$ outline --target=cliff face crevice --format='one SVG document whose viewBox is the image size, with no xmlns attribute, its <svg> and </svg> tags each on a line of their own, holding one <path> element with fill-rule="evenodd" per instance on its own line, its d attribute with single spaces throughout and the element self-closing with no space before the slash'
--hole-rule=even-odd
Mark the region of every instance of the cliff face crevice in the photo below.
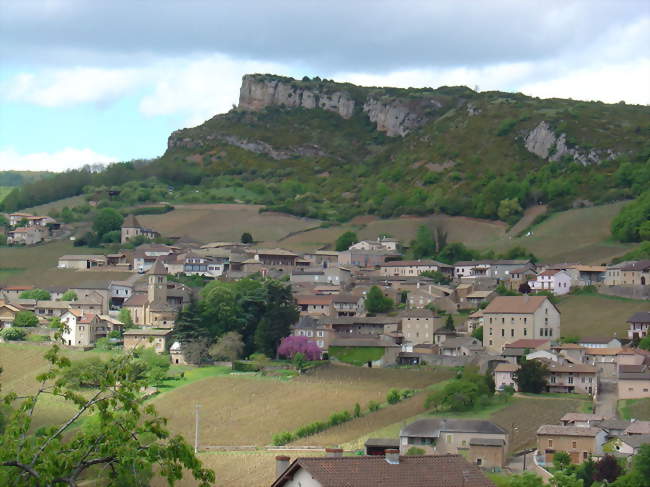
<svg viewBox="0 0 650 487">
<path fill-rule="evenodd" d="M 425 124 L 432 118 L 426 114 L 443 107 L 441 103 L 431 97 L 403 100 L 399 98 L 379 99 L 368 96 L 361 103 L 345 91 L 326 91 L 313 88 L 299 86 L 283 79 L 271 79 L 254 75 L 244 75 L 242 82 L 238 108 L 242 110 L 258 111 L 270 106 L 301 107 L 307 109 L 319 108 L 336 113 L 346 120 L 352 117 L 356 108 L 367 115 L 370 121 L 376 124 L 378 130 L 389 136 L 403 136 Z"/>
</svg>

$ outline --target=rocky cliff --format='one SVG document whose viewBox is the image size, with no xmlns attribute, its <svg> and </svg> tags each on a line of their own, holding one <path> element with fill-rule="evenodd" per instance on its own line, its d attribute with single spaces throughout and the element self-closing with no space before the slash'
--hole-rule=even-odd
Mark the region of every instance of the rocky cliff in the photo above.
<svg viewBox="0 0 650 487">
<path fill-rule="evenodd" d="M 357 110 L 367 115 L 371 122 L 375 123 L 378 130 L 389 136 L 404 136 L 413 130 L 427 123 L 435 112 L 443 107 L 443 103 L 427 92 L 427 96 L 403 98 L 396 96 L 375 96 L 374 89 L 361 90 L 356 86 L 355 96 L 345 89 L 351 85 L 330 82 L 316 83 L 263 75 L 244 75 L 242 82 L 238 108 L 242 110 L 257 111 L 273 106 L 298 107 L 309 109 L 319 108 L 336 113 L 345 119 L 351 118 Z"/>
</svg>

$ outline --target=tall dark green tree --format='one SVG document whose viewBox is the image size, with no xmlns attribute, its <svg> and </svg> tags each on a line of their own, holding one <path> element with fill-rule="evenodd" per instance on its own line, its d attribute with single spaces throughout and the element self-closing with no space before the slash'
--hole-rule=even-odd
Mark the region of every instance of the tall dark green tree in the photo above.
<svg viewBox="0 0 650 487">
<path fill-rule="evenodd" d="M 520 368 L 513 374 L 513 378 L 521 392 L 536 393 L 540 393 L 544 391 L 546 384 L 546 379 L 550 374 L 550 372 L 545 364 L 537 360 L 524 360 L 521 364 Z"/>
<path fill-rule="evenodd" d="M 108 232 L 120 230 L 123 220 L 123 216 L 116 210 L 112 208 L 104 208 L 99 210 L 95 216 L 93 223 L 93 229 L 100 237 Z"/>
<path fill-rule="evenodd" d="M 415 239 L 411 243 L 411 248 L 414 258 L 433 257 L 436 253 L 436 242 L 435 242 L 431 232 L 426 226 L 422 225 L 417 230 Z"/>
<path fill-rule="evenodd" d="M 343 251 L 348 250 L 349 247 L 355 243 L 359 241 L 356 233 L 351 231 L 347 231 L 339 236 L 336 241 L 335 245 L 336 251 Z"/>
<path fill-rule="evenodd" d="M 365 303 L 365 307 L 368 312 L 373 313 L 380 313 L 387 312 L 391 310 L 393 306 L 393 301 L 389 298 L 384 295 L 381 290 L 378 286 L 372 286 L 369 290 L 366 297 Z"/>
</svg>

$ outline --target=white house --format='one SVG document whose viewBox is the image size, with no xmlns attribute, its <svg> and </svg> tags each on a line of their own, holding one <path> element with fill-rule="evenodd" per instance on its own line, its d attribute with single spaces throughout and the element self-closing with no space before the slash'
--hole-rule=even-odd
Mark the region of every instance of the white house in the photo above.
<svg viewBox="0 0 650 487">
<path fill-rule="evenodd" d="M 536 278 L 537 279 L 527 282 L 533 291 L 549 290 L 554 293 L 552 294 L 559 295 L 567 294 L 571 288 L 571 276 L 566 272 L 562 270 L 546 270 L 539 274 Z"/>
</svg>

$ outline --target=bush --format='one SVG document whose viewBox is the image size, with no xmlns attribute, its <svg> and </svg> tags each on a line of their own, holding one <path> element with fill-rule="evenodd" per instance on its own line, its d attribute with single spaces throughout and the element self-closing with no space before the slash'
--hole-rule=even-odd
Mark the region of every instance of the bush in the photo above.
<svg viewBox="0 0 650 487">
<path fill-rule="evenodd" d="M 42 289 L 35 289 L 31 290 L 24 291 L 19 295 L 20 299 L 48 300 L 52 299 L 51 298 L 51 294 L 47 291 Z"/>
<path fill-rule="evenodd" d="M 328 422 L 330 426 L 335 426 L 343 423 L 348 421 L 352 419 L 352 416 L 349 411 L 345 410 L 340 412 L 336 412 L 331 415 Z"/>
<path fill-rule="evenodd" d="M 404 389 L 400 392 L 401 400 L 403 400 L 411 397 L 414 395 L 415 391 L 411 389 Z"/>
<path fill-rule="evenodd" d="M 38 326 L 39 322 L 37 316 L 33 313 L 29 311 L 20 311 L 16 313 L 13 324 L 16 327 L 33 327 Z"/>
<path fill-rule="evenodd" d="M 258 364 L 254 362 L 240 361 L 232 361 L 232 370 L 242 372 L 257 372 L 261 370 L 261 368 Z"/>
<path fill-rule="evenodd" d="M 368 410 L 371 412 L 375 412 L 379 410 L 381 406 L 381 405 L 379 402 L 375 401 L 369 401 L 368 406 Z"/>
<path fill-rule="evenodd" d="M 272 439 L 273 445 L 278 446 L 286 445 L 286 444 L 291 442 L 295 440 L 296 439 L 293 433 L 289 432 L 284 432 L 274 435 Z"/>
<path fill-rule="evenodd" d="M 406 454 L 407 455 L 423 455 L 425 454 L 425 450 L 421 448 L 417 447 L 412 447 L 410 448 L 409 448 Z"/>
<path fill-rule="evenodd" d="M 355 405 L 353 414 L 355 418 L 357 418 L 361 416 L 361 407 L 359 403 L 356 403 Z"/>
<path fill-rule="evenodd" d="M 20 341 L 24 340 L 27 334 L 24 330 L 18 328 L 10 327 L 11 328 L 6 328 L 0 331 L 0 335 L 4 340 L 11 341 Z"/>
<path fill-rule="evenodd" d="M 392 389 L 388 392 L 387 397 L 387 402 L 390 404 L 394 404 L 398 403 L 401 399 L 401 397 L 400 392 L 396 389 Z"/>
<path fill-rule="evenodd" d="M 131 214 L 136 215 L 145 215 L 164 214 L 173 211 L 174 207 L 170 205 L 163 206 L 159 206 L 147 207 L 136 208 L 130 211 Z"/>
<path fill-rule="evenodd" d="M 563 470 L 567 468 L 571 463 L 571 459 L 568 453 L 563 451 L 558 451 L 553 456 L 553 465 L 555 469 L 559 470 Z"/>
</svg>

